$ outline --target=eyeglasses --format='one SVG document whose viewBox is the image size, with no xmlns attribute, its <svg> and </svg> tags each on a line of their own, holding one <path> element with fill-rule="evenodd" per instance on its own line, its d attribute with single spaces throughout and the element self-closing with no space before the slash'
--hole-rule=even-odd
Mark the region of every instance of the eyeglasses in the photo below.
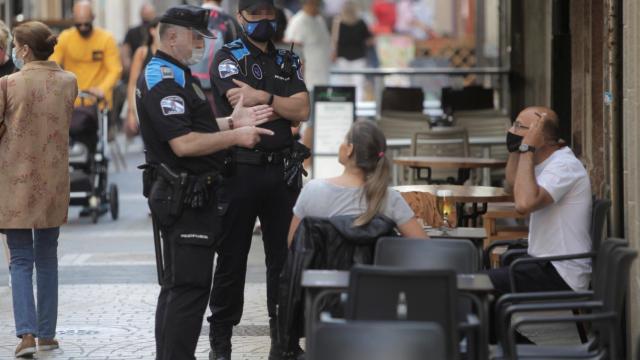
<svg viewBox="0 0 640 360">
<path fill-rule="evenodd" d="M 529 130 L 530 128 L 521 124 L 520 122 L 516 120 L 513 124 L 513 128 L 516 130 Z"/>
</svg>

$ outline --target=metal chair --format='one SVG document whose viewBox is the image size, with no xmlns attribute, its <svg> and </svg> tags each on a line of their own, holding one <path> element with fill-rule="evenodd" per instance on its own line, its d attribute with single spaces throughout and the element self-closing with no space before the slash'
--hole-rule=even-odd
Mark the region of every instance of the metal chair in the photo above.
<svg viewBox="0 0 640 360">
<path fill-rule="evenodd" d="M 452 270 L 459 274 L 471 274 L 480 270 L 480 256 L 477 248 L 470 240 L 458 239 L 440 239 L 434 238 L 427 240 L 420 239 L 398 238 L 384 237 L 377 242 L 374 264 L 378 266 L 386 266 L 399 267 L 404 269 L 437 270 Z M 462 319 L 473 319 L 476 315 L 473 311 L 472 301 L 468 299 L 470 295 L 465 293 L 459 293 L 457 309 L 457 318 Z M 482 334 L 479 328 L 469 328 L 465 335 L 470 339 L 482 338 Z M 480 323 L 489 317 L 482 312 L 482 307 L 478 307 L 477 312 Z M 476 344 L 472 344 L 468 352 L 474 351 L 474 347 L 479 349 Z"/>
<path fill-rule="evenodd" d="M 413 156 L 424 155 L 422 156 L 453 157 L 469 157 L 469 142 L 467 130 L 461 127 L 435 127 L 426 131 L 416 131 L 412 137 L 411 152 Z M 449 170 L 438 170 L 434 171 L 427 167 L 427 176 L 421 176 L 421 169 L 414 169 L 413 176 L 415 180 L 423 180 L 429 183 L 447 183 L 462 184 L 469 178 L 470 174 L 469 169 L 460 169 L 456 172 Z"/>
<path fill-rule="evenodd" d="M 624 350 L 622 344 L 621 323 L 631 265 L 638 253 L 624 245 L 625 241 L 613 240 L 602 246 L 602 251 L 607 251 L 607 257 L 601 258 L 600 273 L 593 292 L 574 293 L 570 292 L 547 293 L 545 298 L 553 298 L 558 301 L 541 302 L 543 294 L 531 293 L 526 302 L 520 299 L 519 303 L 508 305 L 505 301 L 499 306 L 499 322 L 503 327 L 500 352 L 496 358 L 597 358 L 616 359 L 623 358 Z M 591 322 L 594 340 L 588 343 L 575 346 L 535 346 L 515 344 L 515 331 L 522 325 L 570 322 L 585 322 Z M 517 314 L 575 309 L 587 310 L 591 313 L 568 316 L 540 316 L 520 315 L 517 321 L 511 322 L 512 317 Z"/>
<path fill-rule="evenodd" d="M 356 359 L 379 360 L 397 359 L 410 360 L 422 360 L 426 357 L 433 360 L 440 360 L 451 359 L 446 356 L 445 337 L 441 326 L 431 322 L 388 322 L 366 321 L 350 321 L 343 324 L 325 323 L 318 325 L 313 334 L 314 347 L 307 354 L 311 360 L 352 360 Z"/>
<path fill-rule="evenodd" d="M 351 271 L 347 305 L 345 315 L 346 320 L 366 320 L 385 321 L 400 320 L 434 322 L 442 327 L 445 338 L 447 359 L 453 359 L 457 357 L 459 340 L 458 331 L 458 321 L 456 316 L 458 295 L 456 275 L 453 271 L 439 270 L 412 270 L 373 266 L 356 266 Z"/>
</svg>

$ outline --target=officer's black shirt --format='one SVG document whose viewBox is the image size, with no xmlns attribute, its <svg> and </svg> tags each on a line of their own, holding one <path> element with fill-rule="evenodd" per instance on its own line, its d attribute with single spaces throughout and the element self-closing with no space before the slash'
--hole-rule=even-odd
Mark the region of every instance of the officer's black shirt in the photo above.
<svg viewBox="0 0 640 360">
<path fill-rule="evenodd" d="M 211 71 L 211 80 L 217 116 L 228 116 L 232 113 L 233 109 L 226 97 L 227 91 L 238 86 L 231 79 L 235 79 L 244 82 L 255 89 L 262 90 L 278 96 L 288 97 L 307 90 L 304 83 L 301 70 L 295 71 L 289 76 L 282 74 L 278 62 L 282 60 L 273 44 L 269 42 L 266 54 L 250 42 L 244 34 L 238 39 L 224 46 L 216 54 Z M 283 119 L 277 119 L 260 126 L 274 131 L 274 136 L 263 136 L 256 148 L 269 151 L 279 150 L 291 146 L 293 139 L 291 131 L 291 121 Z"/>
<path fill-rule="evenodd" d="M 217 170 L 221 170 L 224 160 L 223 152 L 203 156 L 178 158 L 172 150 L 168 141 L 192 132 L 211 133 L 220 131 L 210 106 L 199 84 L 198 80 L 192 77 L 189 68 L 159 49 L 146 67 L 138 80 L 136 92 L 136 102 L 142 137 L 145 145 L 147 163 L 165 163 L 171 168 L 196 174 Z"/>
</svg>

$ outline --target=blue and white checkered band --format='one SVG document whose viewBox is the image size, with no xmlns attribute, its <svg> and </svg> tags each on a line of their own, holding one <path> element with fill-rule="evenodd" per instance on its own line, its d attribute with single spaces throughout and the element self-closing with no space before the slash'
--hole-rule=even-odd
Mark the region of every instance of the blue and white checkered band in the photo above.
<svg viewBox="0 0 640 360">
<path fill-rule="evenodd" d="M 253 64 L 252 69 L 252 73 L 256 79 L 260 80 L 264 77 L 263 76 L 262 70 L 258 64 Z"/>
</svg>

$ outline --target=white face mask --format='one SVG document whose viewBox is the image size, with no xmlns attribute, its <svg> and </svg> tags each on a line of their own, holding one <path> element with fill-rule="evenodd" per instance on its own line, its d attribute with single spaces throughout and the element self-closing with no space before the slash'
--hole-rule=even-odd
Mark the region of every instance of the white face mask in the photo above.
<svg viewBox="0 0 640 360">
<path fill-rule="evenodd" d="M 190 58 L 186 59 L 185 64 L 190 66 L 199 63 L 203 60 L 205 53 L 205 48 L 203 47 L 201 48 L 194 48 L 192 49 L 192 53 Z"/>
</svg>

